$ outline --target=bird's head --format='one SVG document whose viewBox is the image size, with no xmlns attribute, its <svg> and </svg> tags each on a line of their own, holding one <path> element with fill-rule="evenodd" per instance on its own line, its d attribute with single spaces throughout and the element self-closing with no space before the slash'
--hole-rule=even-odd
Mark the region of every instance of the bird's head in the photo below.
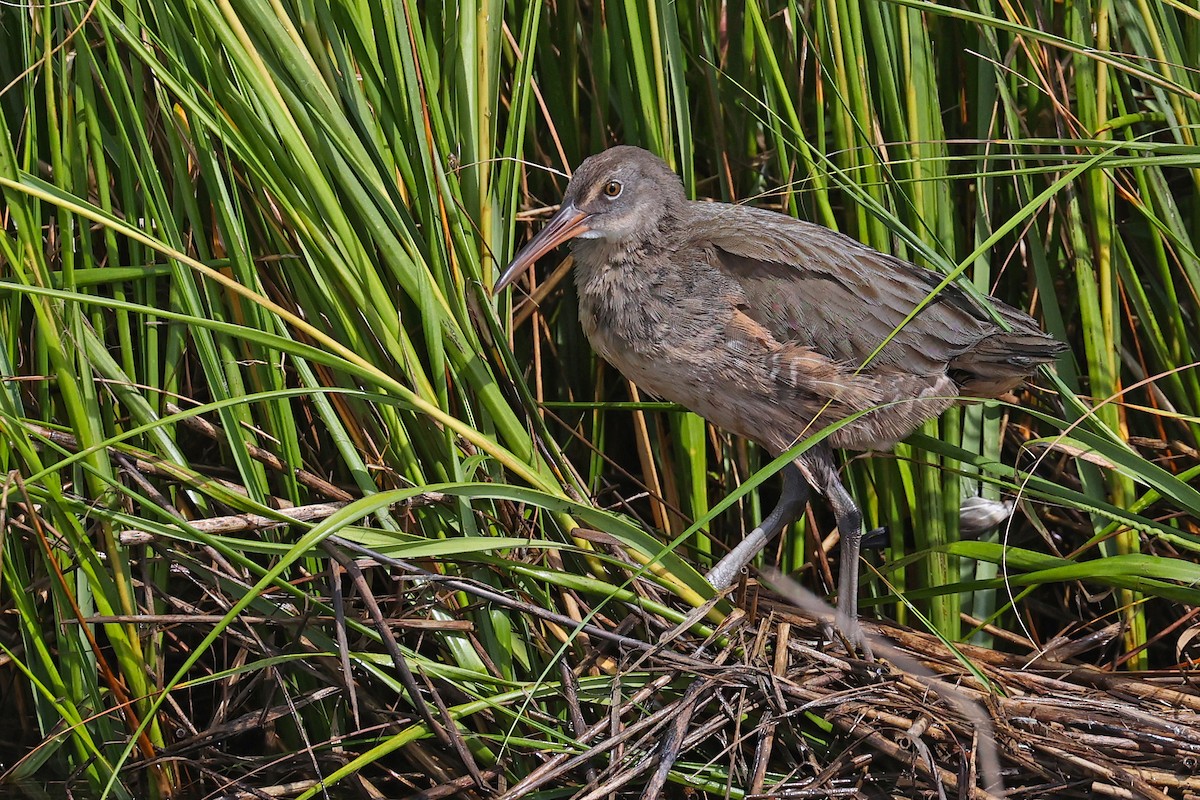
<svg viewBox="0 0 1200 800">
<path fill-rule="evenodd" d="M 586 159 L 575 172 L 567 187 L 560 209 L 543 228 L 514 258 L 495 285 L 494 291 L 498 292 L 530 268 L 540 257 L 564 242 L 573 239 L 601 240 L 610 246 L 637 242 L 658 230 L 663 219 L 677 211 L 686 199 L 680 179 L 663 161 L 646 150 L 630 146 L 617 146 Z"/>
</svg>

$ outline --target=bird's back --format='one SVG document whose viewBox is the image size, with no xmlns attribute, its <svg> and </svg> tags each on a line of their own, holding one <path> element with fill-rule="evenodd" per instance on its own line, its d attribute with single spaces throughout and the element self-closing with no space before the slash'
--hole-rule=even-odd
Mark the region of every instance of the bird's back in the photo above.
<svg viewBox="0 0 1200 800">
<path fill-rule="evenodd" d="M 692 252 L 681 261 L 713 271 L 713 278 L 727 286 L 737 312 L 772 338 L 766 347 L 770 373 L 778 384 L 795 385 L 790 404 L 807 431 L 864 409 L 882 405 L 833 436 L 835 446 L 859 449 L 887 447 L 953 404 L 958 397 L 996 397 L 1016 387 L 1040 365 L 1054 360 L 1066 346 L 1042 332 L 1028 315 L 991 297 L 988 301 L 1009 331 L 995 321 L 985 308 L 952 284 L 941 288 L 912 319 L 904 320 L 940 285 L 941 275 L 878 252 L 829 229 L 765 210 L 722 204 L 691 203 L 682 227 L 689 232 L 683 246 Z"/>
<path fill-rule="evenodd" d="M 767 328 L 780 342 L 797 342 L 831 359 L 871 372 L 925 375 L 948 373 L 959 387 L 972 396 L 991 396 L 1011 389 L 1043 363 L 1053 361 L 1066 346 L 1041 331 L 1035 321 L 1026 314 L 992 297 L 987 300 L 1010 331 L 996 322 L 986 309 L 953 284 L 941 288 L 911 320 L 904 321 L 943 281 L 939 274 L 874 250 L 830 229 L 769 211 L 739 205 L 693 203 L 687 227 L 696 246 L 711 248 L 713 263 L 743 291 L 746 313 Z"/>
</svg>

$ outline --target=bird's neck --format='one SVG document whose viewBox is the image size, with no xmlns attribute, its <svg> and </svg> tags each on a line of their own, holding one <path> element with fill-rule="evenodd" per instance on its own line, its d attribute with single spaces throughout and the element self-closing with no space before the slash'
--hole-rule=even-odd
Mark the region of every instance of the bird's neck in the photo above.
<svg viewBox="0 0 1200 800">
<path fill-rule="evenodd" d="M 679 268 L 674 257 L 678 239 L 662 226 L 636 241 L 602 239 L 574 240 L 573 253 L 575 258 L 574 275 L 579 297 L 581 322 L 595 349 L 615 364 L 622 349 L 640 350 L 659 343 L 668 325 L 673 298 L 678 294 Z"/>
<path fill-rule="evenodd" d="M 656 277 L 653 273 L 654 268 L 642 257 L 644 250 L 621 242 L 614 243 L 601 239 L 579 241 L 572 249 L 575 260 L 574 277 L 583 311 L 594 310 L 599 313 L 623 311 L 625 306 L 644 302 L 648 293 L 652 297 Z"/>
<path fill-rule="evenodd" d="M 678 214 L 664 212 L 654 220 L 639 228 L 637 236 L 577 238 L 571 241 L 572 252 L 575 257 L 575 273 L 577 285 L 581 288 L 597 280 L 607 282 L 620 278 L 638 281 L 639 273 L 650 273 L 655 270 L 649 265 L 669 265 L 670 255 L 679 239 L 680 218 Z"/>
</svg>

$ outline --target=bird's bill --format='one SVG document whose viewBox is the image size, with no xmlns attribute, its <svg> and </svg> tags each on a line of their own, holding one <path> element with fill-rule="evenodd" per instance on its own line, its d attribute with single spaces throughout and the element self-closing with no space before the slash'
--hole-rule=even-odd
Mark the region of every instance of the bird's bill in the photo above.
<svg viewBox="0 0 1200 800">
<path fill-rule="evenodd" d="M 580 210 L 570 203 L 565 203 L 545 226 L 513 259 L 494 286 L 493 293 L 498 293 L 530 268 L 539 258 L 563 243 L 590 230 L 587 224 L 588 214 Z"/>
</svg>

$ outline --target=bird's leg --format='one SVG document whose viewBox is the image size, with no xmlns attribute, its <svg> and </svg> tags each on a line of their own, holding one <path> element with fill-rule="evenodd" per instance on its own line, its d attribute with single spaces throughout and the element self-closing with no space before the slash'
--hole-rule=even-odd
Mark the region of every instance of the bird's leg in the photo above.
<svg viewBox="0 0 1200 800">
<path fill-rule="evenodd" d="M 858 614 L 858 591 L 859 561 L 863 536 L 861 512 L 848 492 L 837 477 L 835 470 L 831 470 L 831 479 L 826 482 L 824 491 L 835 514 L 840 537 L 840 557 L 837 605 L 837 625 L 844 631 L 850 631 L 850 622 L 856 622 Z"/>
<path fill-rule="evenodd" d="M 820 447 L 809 451 L 804 458 L 804 465 L 814 487 L 825 495 L 835 515 L 840 537 L 840 556 L 837 607 L 837 625 L 844 633 L 851 634 L 851 622 L 857 622 L 859 561 L 863 537 L 861 512 L 840 479 L 832 453 L 828 448 Z"/>
<path fill-rule="evenodd" d="M 782 480 L 781 494 L 776 506 L 762 522 L 708 572 L 707 579 L 716 588 L 723 589 L 732 585 L 741 571 L 760 552 L 789 524 L 798 518 L 809 497 L 809 487 L 798 467 L 794 464 L 789 464 L 781 470 Z"/>
</svg>

